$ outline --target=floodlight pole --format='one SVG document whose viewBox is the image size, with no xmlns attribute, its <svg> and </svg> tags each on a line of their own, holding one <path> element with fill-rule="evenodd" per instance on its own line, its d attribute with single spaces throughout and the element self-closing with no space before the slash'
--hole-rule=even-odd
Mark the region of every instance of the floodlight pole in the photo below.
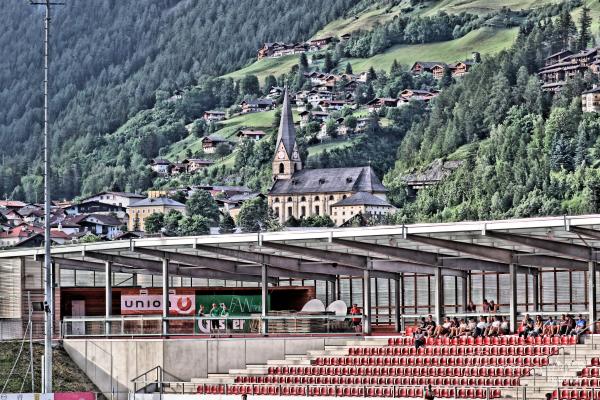
<svg viewBox="0 0 600 400">
<path fill-rule="evenodd" d="M 53 268 L 51 256 L 51 224 L 50 219 L 51 215 L 50 186 L 49 178 L 50 176 L 50 143 L 48 131 L 49 120 L 48 115 L 48 98 L 49 44 L 49 33 L 51 6 L 65 4 L 46 0 L 39 2 L 31 2 L 32 5 L 42 5 L 45 7 L 44 28 L 44 79 L 43 83 L 44 99 L 44 128 L 43 132 L 44 138 L 44 244 L 44 284 L 44 309 L 45 313 L 44 324 L 44 334 L 43 393 L 52 393 L 52 342 L 54 310 L 53 287 Z"/>
</svg>

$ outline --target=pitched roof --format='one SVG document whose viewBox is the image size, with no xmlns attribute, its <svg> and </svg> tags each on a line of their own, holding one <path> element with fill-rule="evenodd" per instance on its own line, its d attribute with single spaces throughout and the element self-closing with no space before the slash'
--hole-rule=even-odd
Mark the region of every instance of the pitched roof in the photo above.
<svg viewBox="0 0 600 400">
<path fill-rule="evenodd" d="M 285 89 L 280 122 L 276 144 L 276 149 L 279 148 L 280 143 L 282 142 L 290 160 L 296 140 L 296 134 L 294 125 L 291 105 L 287 88 L 287 86 Z"/>
<path fill-rule="evenodd" d="M 153 159 L 152 164 L 157 165 L 168 165 L 172 163 L 169 160 L 157 158 L 155 159 Z M 89 197 L 93 197 L 95 196 L 91 196 Z"/>
<path fill-rule="evenodd" d="M 98 214 L 91 214 L 87 216 L 86 216 L 84 220 L 86 222 L 93 223 L 95 223 L 89 220 L 94 219 L 97 221 L 97 224 L 111 226 L 119 226 L 123 225 L 122 221 L 112 215 Z"/>
<path fill-rule="evenodd" d="M 217 143 L 224 142 L 228 142 L 230 141 L 226 139 L 216 135 L 210 135 L 205 137 L 200 141 L 204 143 L 204 142 L 209 141 Z"/>
<path fill-rule="evenodd" d="M 370 166 L 362 167 L 338 168 L 314 169 L 306 169 L 298 171 L 293 174 L 291 179 L 279 179 L 274 182 L 269 193 L 270 194 L 286 194 L 340 192 L 387 192 L 387 190 L 379 180 Z"/>
<path fill-rule="evenodd" d="M 141 199 L 146 197 L 143 195 L 129 192 L 111 191 L 104 191 L 86 197 L 81 200 L 80 203 L 84 203 L 87 200 L 99 196 L 107 194 L 134 199 L 134 198 Z M 163 159 L 157 159 L 152 160 L 154 164 L 170 164 L 170 161 Z"/>
<path fill-rule="evenodd" d="M 430 69 L 438 65 L 444 66 L 448 65 L 447 64 L 443 62 L 431 61 L 416 61 L 411 69 L 414 68 L 415 65 L 420 65 L 424 68 L 426 69 Z"/>
<path fill-rule="evenodd" d="M 599 87 L 595 87 L 586 91 L 585 90 L 582 94 L 596 93 L 600 92 L 600 85 Z"/>
<path fill-rule="evenodd" d="M 9 208 L 21 208 L 26 206 L 28 204 L 20 201 L 4 200 L 0 200 L 0 207 Z"/>
<path fill-rule="evenodd" d="M 240 130 L 237 134 L 237 136 L 248 136 L 246 135 L 255 136 L 263 136 L 267 134 L 264 131 L 260 130 L 251 130 L 247 129 L 245 130 Z"/>
<path fill-rule="evenodd" d="M 185 205 L 169 198 L 163 197 L 156 198 L 147 198 L 130 204 L 130 207 L 159 206 L 181 207 L 185 207 Z"/>
<path fill-rule="evenodd" d="M 333 206 L 351 206 L 356 205 L 379 206 L 387 206 L 392 207 L 392 205 L 386 201 L 368 192 L 359 192 L 352 195 L 333 204 Z"/>
<path fill-rule="evenodd" d="M 275 103 L 274 102 L 273 100 L 268 98 L 258 98 L 260 99 L 246 100 L 242 101 L 242 104 L 246 103 L 246 104 L 250 105 L 254 105 L 261 106 L 259 105 L 271 106 Z"/>
</svg>

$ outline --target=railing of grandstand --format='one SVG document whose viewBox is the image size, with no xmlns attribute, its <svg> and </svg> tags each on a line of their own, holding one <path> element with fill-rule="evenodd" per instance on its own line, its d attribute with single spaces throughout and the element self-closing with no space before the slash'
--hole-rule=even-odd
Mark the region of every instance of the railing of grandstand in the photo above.
<svg viewBox="0 0 600 400">
<path fill-rule="evenodd" d="M 263 328 L 267 321 L 268 335 L 275 334 L 309 335 L 318 334 L 348 334 L 353 335 L 362 334 L 363 316 L 359 315 L 338 316 L 332 315 L 314 315 L 264 316 L 258 315 L 222 317 L 200 317 L 196 316 L 182 317 L 164 317 L 153 315 L 141 315 L 129 316 L 98 317 L 71 317 L 63 319 L 61 332 L 63 338 L 76 337 L 104 336 L 117 337 L 163 336 L 163 321 L 167 321 L 167 336 L 184 336 L 207 335 L 214 337 L 228 337 L 234 335 L 264 335 Z"/>
<path fill-rule="evenodd" d="M 466 318 L 493 317 L 500 316 L 505 317 L 509 317 L 510 313 L 502 312 L 487 313 L 479 312 L 470 312 L 468 313 L 451 313 L 443 315 L 443 318 L 447 317 L 454 318 Z M 558 311 L 554 312 L 544 311 L 527 311 L 518 313 L 518 317 L 522 317 L 529 314 L 532 318 L 538 315 L 548 317 L 558 317 L 564 314 L 575 314 L 589 315 L 589 312 L 585 311 L 570 312 L 568 311 Z M 427 318 L 431 313 L 426 314 L 403 314 L 400 318 L 400 323 L 401 331 L 405 333 L 406 329 L 407 321 L 417 324 L 421 318 Z"/>
</svg>

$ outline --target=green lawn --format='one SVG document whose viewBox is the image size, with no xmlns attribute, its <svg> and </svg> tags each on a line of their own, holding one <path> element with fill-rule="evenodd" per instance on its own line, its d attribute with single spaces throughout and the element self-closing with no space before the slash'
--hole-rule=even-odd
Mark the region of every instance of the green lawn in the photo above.
<svg viewBox="0 0 600 400">
<path fill-rule="evenodd" d="M 256 61 L 249 65 L 243 68 L 225 75 L 223 77 L 230 77 L 235 79 L 239 79 L 250 74 L 256 75 L 261 83 L 264 83 L 264 79 L 269 75 L 273 75 L 277 76 L 285 72 L 289 71 L 292 67 L 298 63 L 299 55 L 291 55 L 277 58 L 267 58 L 262 60 Z"/>
<path fill-rule="evenodd" d="M 308 147 L 309 157 L 317 155 L 321 153 L 326 150 L 333 150 L 333 149 L 349 147 L 353 145 L 355 141 L 355 137 L 351 139 L 339 140 L 327 142 L 315 145 Z"/>
<path fill-rule="evenodd" d="M 453 62 L 470 58 L 473 51 L 477 51 L 483 54 L 493 54 L 511 46 L 515 39 L 518 32 L 518 28 L 506 29 L 486 28 L 473 31 L 461 38 L 445 42 L 441 42 L 418 45 L 399 45 L 391 48 L 385 52 L 366 59 L 354 59 L 344 60 L 343 65 L 349 60 L 355 73 L 365 71 L 372 66 L 376 69 L 388 70 L 395 58 L 399 63 L 411 66 L 416 61 L 430 61 Z"/>
<path fill-rule="evenodd" d="M 354 16 L 338 19 L 328 24 L 316 33 L 313 37 L 314 38 L 329 36 L 339 36 L 359 30 L 371 30 L 375 24 L 382 24 L 392 20 L 394 16 L 399 15 L 399 10 L 401 7 L 396 6 L 388 14 L 384 8 L 371 10 L 362 13 L 355 18 Z"/>
<path fill-rule="evenodd" d="M 536 8 L 548 4 L 562 2 L 559 0 L 444 0 L 436 2 L 436 4 L 423 13 L 426 15 L 432 15 L 442 11 L 450 13 L 456 13 L 465 12 L 482 15 L 501 9 L 503 7 L 507 7 L 516 10 Z"/>
</svg>

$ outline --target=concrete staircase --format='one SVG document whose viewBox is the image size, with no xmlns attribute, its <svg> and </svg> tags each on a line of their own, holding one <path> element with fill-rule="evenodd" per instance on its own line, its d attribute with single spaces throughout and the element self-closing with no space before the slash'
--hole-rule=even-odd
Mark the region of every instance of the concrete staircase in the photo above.
<svg viewBox="0 0 600 400">
<path fill-rule="evenodd" d="M 560 387 L 564 379 L 575 378 L 578 372 L 590 364 L 593 357 L 600 357 L 600 335 L 595 335 L 583 338 L 583 344 L 566 346 L 561 348 L 559 354 L 549 358 L 549 366 L 534 368 L 531 376 L 521 378 L 521 388 L 502 388 L 502 397 L 509 399 L 524 399 L 541 400 L 545 399 L 545 395 Z M 388 342 L 388 337 L 367 337 L 360 339 L 348 340 L 345 345 L 337 346 L 326 346 L 324 350 L 313 350 L 304 355 L 288 355 L 282 360 L 269 360 L 265 365 L 248 365 L 243 369 L 231 369 L 228 374 L 210 374 L 205 378 L 196 378 L 191 380 L 190 389 L 199 384 L 233 384 L 236 376 L 262 375 L 267 374 L 269 366 L 311 365 L 312 360 L 325 356 L 343 356 L 348 354 L 348 348 L 358 346 L 386 346 Z"/>
</svg>

